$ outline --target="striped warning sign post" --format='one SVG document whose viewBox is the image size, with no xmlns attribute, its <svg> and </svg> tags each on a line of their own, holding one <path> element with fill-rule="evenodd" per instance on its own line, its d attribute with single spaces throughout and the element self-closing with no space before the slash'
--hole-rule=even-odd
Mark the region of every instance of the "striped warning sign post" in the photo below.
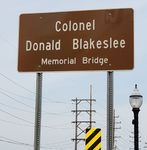
<svg viewBox="0 0 147 150">
<path fill-rule="evenodd" d="M 101 150 L 101 138 L 102 132 L 101 134 L 101 129 L 95 128 L 88 128 L 90 129 L 86 129 L 86 134 L 85 139 L 86 143 L 85 144 L 85 150 Z"/>
</svg>

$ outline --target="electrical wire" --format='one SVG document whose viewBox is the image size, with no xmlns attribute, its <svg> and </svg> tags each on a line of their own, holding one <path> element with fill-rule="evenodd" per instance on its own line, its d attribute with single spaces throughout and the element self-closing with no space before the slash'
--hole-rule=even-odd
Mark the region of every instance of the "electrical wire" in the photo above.
<svg viewBox="0 0 147 150">
<path fill-rule="evenodd" d="M 8 97 L 12 100 L 25 106 L 30 108 L 34 110 L 34 107 L 31 106 L 27 104 L 22 102 L 11 96 L 10 96 L 7 94 L 1 91 L 0 92 L 0 93 Z M 52 111 L 52 113 L 45 111 L 41 111 L 45 114 L 50 115 L 59 115 L 68 113 L 70 112 L 57 113 L 53 113 Z M 32 111 L 21 110 L 23 109 L 17 108 L 15 106 L 15 109 L 22 111 L 27 112 L 33 113 L 35 111 L 30 112 Z M 5 105 L 7 107 L 14 108 L 12 106 L 9 106 L 5 104 L 0 103 L 1 105 Z"/>
<path fill-rule="evenodd" d="M 35 127 L 33 125 L 23 124 L 21 124 L 17 122 L 10 121 L 3 119 L 0 118 L 0 121 L 8 124 L 11 124 L 19 126 L 31 127 Z"/>
<path fill-rule="evenodd" d="M 33 101 L 35 100 L 32 98 L 26 97 L 12 92 L 4 89 L 2 88 L 0 88 L 0 90 L 1 90 L 6 93 L 8 93 L 15 96 L 28 100 Z"/>
<path fill-rule="evenodd" d="M 4 106 L 8 108 L 20 111 L 28 113 L 32 113 L 33 115 L 34 111 L 27 111 L 27 110 L 16 107 L 14 107 L 10 105 L 5 104 L 0 102 L 0 105 Z"/>
<path fill-rule="evenodd" d="M 0 111 L 12 117 L 20 120 L 24 122 L 26 122 L 30 124 L 35 124 L 31 122 L 22 118 L 12 114 L 8 112 L 1 109 L 0 110 Z"/>
<path fill-rule="evenodd" d="M 14 118 L 22 121 L 30 124 L 33 125 L 34 125 L 34 123 L 25 119 L 24 119 L 21 117 L 19 117 L 8 112 L 1 109 L 0 110 L 0 111 Z M 61 125 L 57 125 L 61 127 L 55 127 L 55 125 L 53 126 L 42 125 L 41 127 L 45 128 L 54 129 L 64 129 L 68 130 L 72 128 L 67 127 L 69 128 L 65 127 L 66 128 L 62 127 L 61 126 Z M 1 121 L 2 121 L 2 120 L 1 119 Z M 6 122 L 6 121 L 5 120 L 5 122 Z M 8 121 L 7 120 L 7 122 L 8 122 Z M 11 123 L 11 122 L 10 121 L 10 123 Z M 13 124 L 14 124 L 14 123 L 13 122 Z M 62 126 L 63 126 L 64 125 L 62 125 Z M 34 126 L 32 126 L 32 127 L 33 127 Z"/>
<path fill-rule="evenodd" d="M 8 97 L 12 100 L 25 106 L 29 108 L 33 109 L 35 108 L 31 106 L 20 101 L 12 97 L 5 93 L 1 91 L 0 92 L 0 93 Z"/>
<path fill-rule="evenodd" d="M 33 92 L 30 90 L 26 88 L 20 84 L 19 84 L 5 75 L 2 73 L 0 73 L 1 76 L 6 79 L 10 82 L 14 84 L 16 86 L 34 95 L 37 93 Z M 54 103 L 59 104 L 71 104 L 69 102 L 55 101 L 52 100 L 52 101 L 48 98 L 43 96 L 42 98 L 48 100 L 46 102 Z"/>
<path fill-rule="evenodd" d="M 1 73 L 0 74 L 0 75 L 15 85 L 19 87 L 32 94 L 36 94 L 30 90 L 19 84 L 13 80 L 9 78 L 5 75 Z"/>
<path fill-rule="evenodd" d="M 33 145 L 31 144 L 26 143 L 22 142 L 21 142 L 14 140 L 1 136 L 0 137 L 0 142 L 3 142 L 11 144 L 19 145 L 24 146 L 33 147 Z M 50 148 L 43 146 L 39 146 L 43 149 L 50 149 Z"/>
</svg>

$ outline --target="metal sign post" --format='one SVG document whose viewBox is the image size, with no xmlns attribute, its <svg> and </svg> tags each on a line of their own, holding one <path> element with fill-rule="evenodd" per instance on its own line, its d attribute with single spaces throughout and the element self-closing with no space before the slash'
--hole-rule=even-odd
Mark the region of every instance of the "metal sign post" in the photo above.
<svg viewBox="0 0 147 150">
<path fill-rule="evenodd" d="M 37 73 L 36 76 L 36 100 L 35 115 L 35 122 L 34 137 L 34 150 L 40 150 L 40 141 L 41 125 L 41 112 L 42 96 L 42 73 Z"/>
<path fill-rule="evenodd" d="M 114 131 L 113 124 L 113 71 L 108 71 L 107 74 L 107 150 L 113 150 L 113 141 L 114 143 L 113 138 L 113 129 Z"/>
</svg>

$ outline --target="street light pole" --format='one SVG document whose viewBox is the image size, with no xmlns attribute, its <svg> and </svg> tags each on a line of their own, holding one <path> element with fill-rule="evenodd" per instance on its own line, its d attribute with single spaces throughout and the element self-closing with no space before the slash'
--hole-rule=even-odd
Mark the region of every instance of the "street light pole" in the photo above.
<svg viewBox="0 0 147 150">
<path fill-rule="evenodd" d="M 139 136 L 138 127 L 139 129 L 138 124 L 138 116 L 140 109 L 138 108 L 133 108 L 132 110 L 134 114 L 134 121 L 133 119 L 132 123 L 134 126 L 134 150 L 139 150 Z"/>
<path fill-rule="evenodd" d="M 132 123 L 134 126 L 134 150 L 139 150 L 139 128 L 138 123 L 139 125 L 138 117 L 141 105 L 142 105 L 143 101 L 143 97 L 142 94 L 141 96 L 137 87 L 137 84 L 135 84 L 135 89 L 133 91 L 132 95 L 130 95 L 129 100 L 130 100 L 130 104 L 132 108 L 132 110 L 134 114 L 134 118 L 132 122 Z"/>
</svg>

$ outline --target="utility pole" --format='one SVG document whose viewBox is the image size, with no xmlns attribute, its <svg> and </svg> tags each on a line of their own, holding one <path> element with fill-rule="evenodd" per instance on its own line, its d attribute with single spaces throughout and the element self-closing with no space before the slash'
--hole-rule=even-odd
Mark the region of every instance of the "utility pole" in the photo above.
<svg viewBox="0 0 147 150">
<path fill-rule="evenodd" d="M 90 85 L 90 110 L 92 110 L 92 85 Z M 90 126 L 89 126 L 91 129 L 92 125 L 92 111 L 90 111 Z"/>
<path fill-rule="evenodd" d="M 77 98 L 72 100 L 75 104 L 75 110 L 72 110 L 73 113 L 75 113 L 75 121 L 71 122 L 75 124 L 75 137 L 72 139 L 75 143 L 75 150 L 78 150 L 78 143 L 81 141 L 85 141 L 85 138 L 84 138 L 86 131 L 87 128 L 91 128 L 93 123 L 95 123 L 95 121 L 92 121 L 92 113 L 97 111 L 93 110 L 92 109 L 92 102 L 94 102 L 97 100 L 93 99 L 92 98 L 92 86 L 90 86 L 90 99 L 77 99 Z M 82 117 L 82 113 L 86 113 L 89 117 L 89 119 L 85 120 L 81 120 L 80 117 L 81 115 Z M 80 109 L 80 105 L 81 106 L 80 104 L 85 104 L 87 103 L 89 105 L 89 109 Z"/>
<path fill-rule="evenodd" d="M 114 117 L 113 115 L 114 119 L 114 122 L 113 123 L 114 127 L 113 132 L 114 130 L 113 135 L 113 145 L 114 143 L 113 148 L 115 150 L 117 150 L 117 143 L 116 145 L 117 139 L 121 138 L 121 136 L 116 135 L 116 130 L 121 129 L 121 126 L 117 127 L 119 126 L 116 125 L 121 124 L 121 121 L 117 121 L 118 118 L 119 120 L 119 115 L 116 116 L 115 113 L 115 109 L 114 112 Z"/>
<path fill-rule="evenodd" d="M 133 144 L 134 144 L 134 137 L 134 132 L 131 132 L 131 135 L 129 135 L 130 140 L 128 141 Z M 139 138 L 138 142 L 141 143 L 141 136 L 137 137 Z M 134 145 L 133 146 L 133 147 L 129 149 L 133 149 L 134 150 Z M 142 148 L 137 148 L 140 150 Z"/>
<path fill-rule="evenodd" d="M 128 149 L 132 150 L 130 149 L 134 150 L 134 144 L 133 146 L 134 140 L 134 135 L 132 136 L 133 135 L 129 135 L 129 141 L 131 144 L 132 146 Z M 131 132 L 131 134 L 134 134 L 134 132 Z"/>
<path fill-rule="evenodd" d="M 147 149 L 147 142 L 145 142 L 145 146 L 142 148 Z"/>
<path fill-rule="evenodd" d="M 117 150 L 117 145 L 115 145 L 114 148 L 114 150 Z"/>
</svg>

